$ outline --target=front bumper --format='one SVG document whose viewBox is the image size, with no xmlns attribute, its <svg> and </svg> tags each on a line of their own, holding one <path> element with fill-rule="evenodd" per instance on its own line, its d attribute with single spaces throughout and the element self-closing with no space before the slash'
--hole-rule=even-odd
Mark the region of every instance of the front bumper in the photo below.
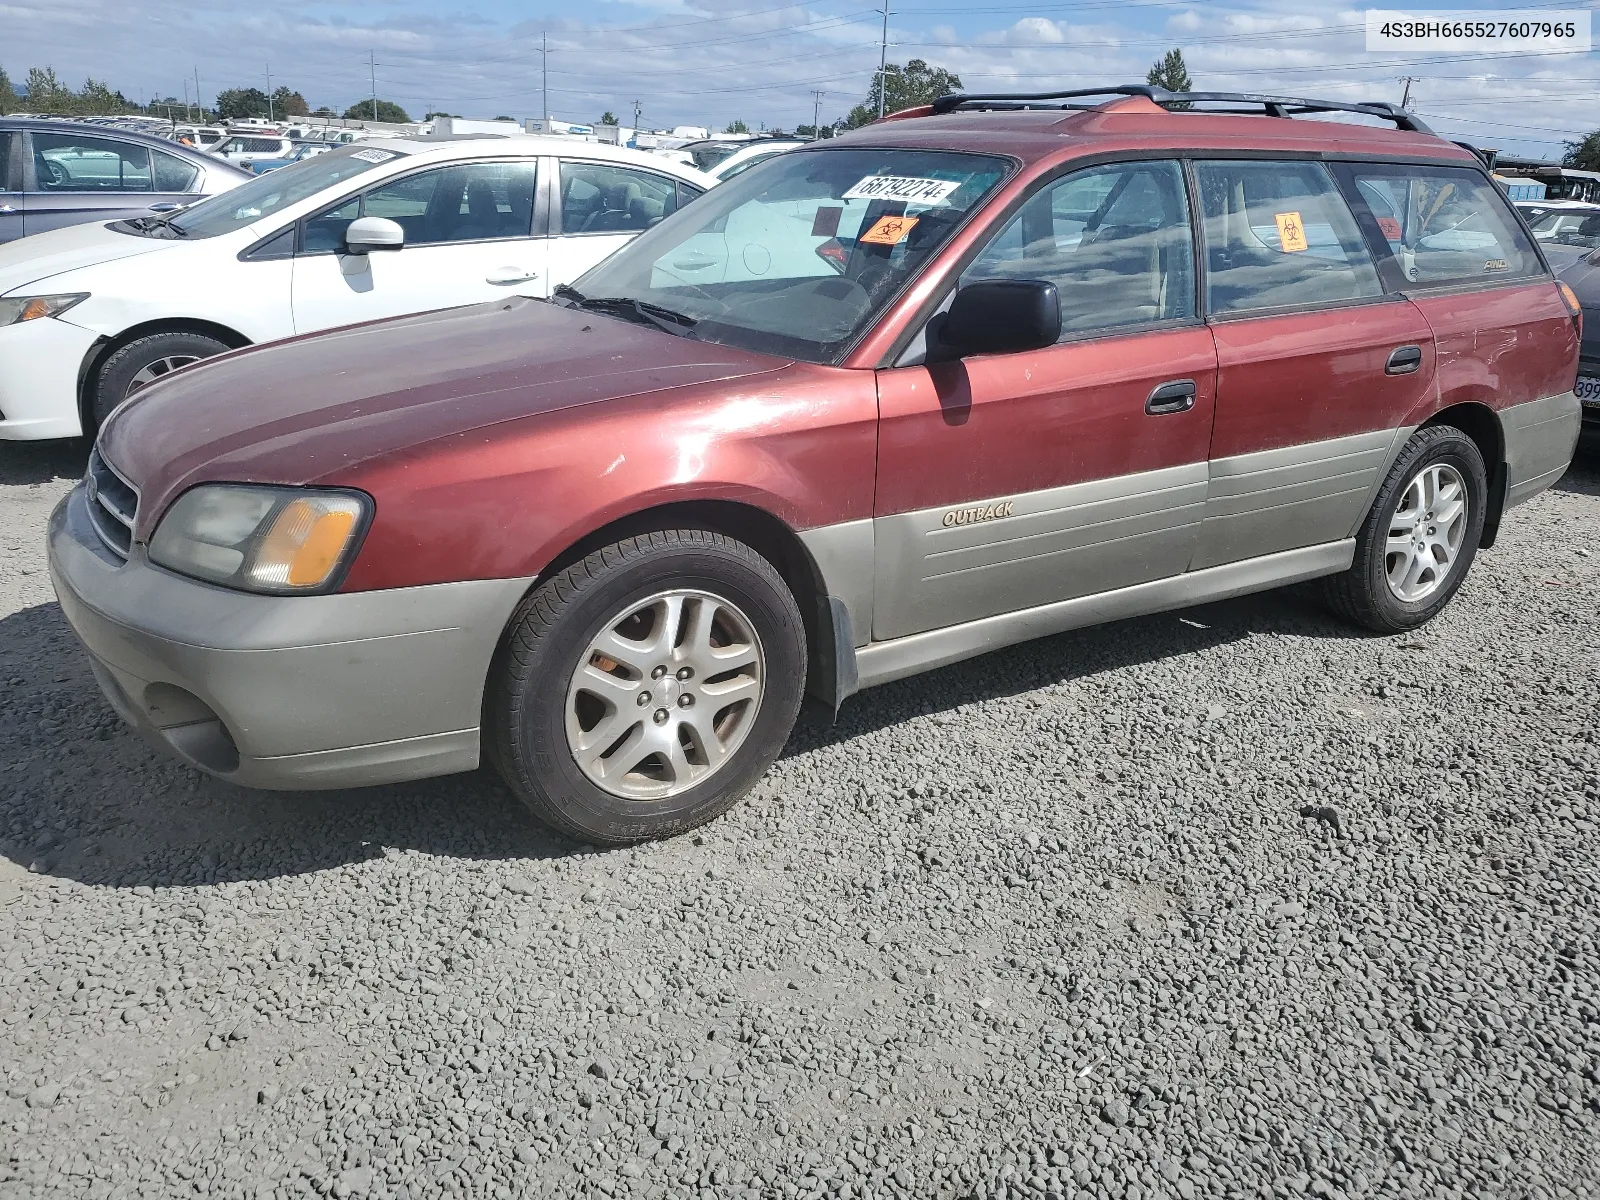
<svg viewBox="0 0 1600 1200">
<path fill-rule="evenodd" d="M 484 686 L 498 639 L 530 580 L 485 580 L 359 593 L 293 597 L 253 596 L 189 580 L 150 564 L 137 543 L 125 563 L 105 548 L 90 523 L 82 484 L 53 511 L 47 544 L 52 579 L 66 618 L 86 648 L 97 680 L 117 712 L 149 741 L 217 777 L 251 787 L 301 789 L 381 784 L 470 770 L 479 762 L 479 726 Z"/>
<path fill-rule="evenodd" d="M 0 328 L 0 440 L 34 440 L 76 437 L 82 432 L 78 400 L 79 374 L 86 357 L 99 339 L 99 334 L 61 320 L 44 318 Z"/>
</svg>

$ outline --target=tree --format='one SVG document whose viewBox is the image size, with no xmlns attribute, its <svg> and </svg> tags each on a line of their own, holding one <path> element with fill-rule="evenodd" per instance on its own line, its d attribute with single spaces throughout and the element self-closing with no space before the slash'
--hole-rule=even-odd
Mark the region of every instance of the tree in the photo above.
<svg viewBox="0 0 1600 1200">
<path fill-rule="evenodd" d="M 1146 82 L 1151 85 L 1161 87 L 1173 92 L 1187 92 L 1194 89 L 1187 70 L 1181 49 L 1175 48 L 1168 51 L 1164 57 L 1153 64 L 1147 74 Z M 1192 106 L 1187 104 L 1179 104 L 1172 107 L 1186 109 Z"/>
<path fill-rule="evenodd" d="M 798 138 L 810 138 L 816 140 L 831 138 L 838 135 L 839 129 L 835 124 L 825 124 L 818 126 L 803 124 L 796 127 L 794 136 Z"/>
<path fill-rule="evenodd" d="M 1566 151 L 1563 158 L 1563 165 L 1581 170 L 1600 171 L 1600 130 L 1594 130 L 1578 141 L 1570 141 L 1566 143 Z"/>
<path fill-rule="evenodd" d="M 301 117 L 309 115 L 309 107 L 303 96 L 299 92 L 290 90 L 287 86 L 279 86 L 272 95 L 272 111 L 275 116 L 290 116 Z"/>
<path fill-rule="evenodd" d="M 729 123 L 724 132 L 731 134 L 746 134 L 750 132 L 746 123 L 741 119 L 736 119 Z"/>
<path fill-rule="evenodd" d="M 844 122 L 844 128 L 853 129 L 870 123 L 878 118 L 880 89 L 884 96 L 883 110 L 887 114 L 907 108 L 931 103 L 940 96 L 961 90 L 962 84 L 959 76 L 941 68 L 932 67 L 922 59 L 913 59 L 904 65 L 888 64 L 880 77 L 875 74 L 865 102 L 851 110 Z"/>
<path fill-rule="evenodd" d="M 269 106 L 267 94 L 259 88 L 227 89 L 218 92 L 215 107 L 218 119 L 266 118 Z"/>
<path fill-rule="evenodd" d="M 349 107 L 343 114 L 344 119 L 359 120 L 373 120 L 392 123 L 409 123 L 410 119 L 404 109 L 394 102 L 382 99 L 375 102 L 369 99 Z"/>
<path fill-rule="evenodd" d="M 619 121 L 615 114 L 608 110 L 603 113 L 599 119 L 598 124 L 602 125 L 615 126 L 619 126 Z"/>
<path fill-rule="evenodd" d="M 431 111 L 425 114 L 423 121 L 429 121 L 446 117 L 459 119 L 462 114 L 454 114 L 441 111 Z M 333 115 L 331 112 L 327 115 Z"/>
<path fill-rule="evenodd" d="M 0 115 L 10 112 L 19 111 L 21 107 L 20 101 L 6 72 L 0 66 Z"/>
<path fill-rule="evenodd" d="M 29 112 L 70 114 L 74 111 L 76 98 L 73 92 L 59 81 L 53 69 L 33 67 L 29 69 L 25 84 L 26 106 Z"/>
</svg>

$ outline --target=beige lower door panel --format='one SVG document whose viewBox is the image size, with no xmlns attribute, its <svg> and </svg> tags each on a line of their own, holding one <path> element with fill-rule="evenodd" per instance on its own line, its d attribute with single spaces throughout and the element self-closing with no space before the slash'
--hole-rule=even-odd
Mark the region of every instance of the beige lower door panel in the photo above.
<svg viewBox="0 0 1600 1200">
<path fill-rule="evenodd" d="M 884 640 L 1178 574 L 1187 570 L 1205 508 L 1208 472 L 1205 462 L 1007 496 L 975 497 L 961 505 L 892 515 L 875 519 L 876 566 L 873 638 Z"/>
<path fill-rule="evenodd" d="M 1299 547 L 1331 543 L 1349 536 L 1367 510 L 1378 481 L 1407 435 L 1402 430 L 1383 430 L 1213 460 L 1203 523 L 1191 568 L 1197 570 Z"/>
</svg>

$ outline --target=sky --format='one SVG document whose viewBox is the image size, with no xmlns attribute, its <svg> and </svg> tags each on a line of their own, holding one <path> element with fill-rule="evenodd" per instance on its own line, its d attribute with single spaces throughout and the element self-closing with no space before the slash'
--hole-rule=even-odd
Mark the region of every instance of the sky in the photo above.
<svg viewBox="0 0 1600 1200">
<path fill-rule="evenodd" d="M 416 118 L 430 108 L 475 117 L 542 115 L 541 36 L 547 39 L 549 111 L 556 118 L 590 122 L 609 109 L 629 124 L 638 100 L 644 127 L 746 124 L 787 129 L 810 122 L 819 102 L 823 122 L 837 119 L 864 98 L 879 60 L 884 14 L 864 0 L 812 0 L 780 7 L 777 0 L 526 0 L 453 0 L 454 10 L 397 3 L 213 0 L 199 8 L 184 0 L 0 0 L 0 63 L 18 84 L 30 66 L 50 66 L 75 87 L 89 75 L 137 100 L 194 90 L 194 73 L 208 103 L 221 88 L 281 84 L 338 110 L 369 96 L 374 72 L 379 97 L 397 101 Z M 1523 155 L 1559 159 L 1564 143 L 1600 126 L 1600 54 L 1372 54 L 1365 50 L 1364 10 L 1307 0 L 1093 0 L 1029 3 L 1012 0 L 890 0 L 888 61 L 919 58 L 957 73 L 968 91 L 1036 91 L 1142 80 L 1151 63 L 1170 47 L 1182 47 L 1196 88 L 1351 100 L 1401 100 L 1401 76 L 1412 75 L 1412 108 L 1442 134 Z M 1521 9 L 1600 8 L 1600 0 L 1533 1 Z"/>
</svg>

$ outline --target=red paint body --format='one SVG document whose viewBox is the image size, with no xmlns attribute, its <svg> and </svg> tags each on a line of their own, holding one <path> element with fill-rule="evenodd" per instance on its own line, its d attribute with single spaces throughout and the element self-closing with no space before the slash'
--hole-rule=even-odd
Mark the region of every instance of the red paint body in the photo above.
<svg viewBox="0 0 1600 1200">
<path fill-rule="evenodd" d="M 1073 160 L 1197 149 L 1365 154 L 1472 163 L 1470 154 L 1436 137 L 1312 121 L 1168 113 L 1139 98 L 1091 112 L 967 113 L 893 120 L 850 135 L 847 144 L 969 150 L 1014 156 L 1019 170 L 887 310 L 840 367 L 814 366 L 698 342 L 609 318 L 524 300 L 405 318 L 237 352 L 186 370 L 121 411 L 102 431 L 103 451 L 143 492 L 135 537 L 144 542 L 174 497 L 206 480 L 344 485 L 377 497 L 375 519 L 342 589 L 353 591 L 469 579 L 532 576 L 584 535 L 633 512 L 676 501 L 716 499 L 755 505 L 797 530 L 1187 463 L 1422 421 L 1438 407 L 1468 399 L 1498 408 L 1571 388 L 1578 344 L 1553 282 L 1290 316 L 1254 317 L 928 367 L 891 368 L 892 355 L 1017 197 Z M 1160 382 L 1194 379 L 1196 407 L 1153 424 L 1142 415 L 1146 397 Z M 1391 347 L 1419 343 L 1425 359 L 1416 375 L 1385 380 L 1382 363 Z"/>
</svg>

